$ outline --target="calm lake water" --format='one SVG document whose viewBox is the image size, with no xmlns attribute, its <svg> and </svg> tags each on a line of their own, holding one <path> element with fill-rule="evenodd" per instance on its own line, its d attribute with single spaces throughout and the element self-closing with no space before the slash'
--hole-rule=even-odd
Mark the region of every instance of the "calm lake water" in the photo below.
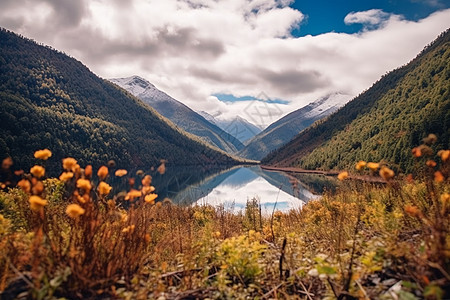
<svg viewBox="0 0 450 300">
<path fill-rule="evenodd" d="M 271 213 L 275 206 L 276 210 L 286 211 L 290 209 L 299 208 L 306 202 L 319 196 L 324 182 L 328 183 L 328 179 L 316 175 L 305 178 L 306 184 L 299 179 L 281 172 L 266 171 L 257 166 L 239 166 L 224 170 L 205 170 L 193 168 L 168 168 L 164 175 L 156 174 L 153 178 L 153 184 L 160 199 L 169 198 L 175 203 L 183 205 L 207 204 L 214 205 L 223 205 L 230 210 L 239 211 L 245 208 L 247 201 L 256 198 L 260 203 L 264 213 Z"/>
</svg>

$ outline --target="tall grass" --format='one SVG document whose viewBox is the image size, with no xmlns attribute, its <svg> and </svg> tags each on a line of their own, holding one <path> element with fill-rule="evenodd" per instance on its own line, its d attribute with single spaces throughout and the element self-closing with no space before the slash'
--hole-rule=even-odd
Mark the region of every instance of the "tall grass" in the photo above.
<svg viewBox="0 0 450 300">
<path fill-rule="evenodd" d="M 0 194 L 0 290 L 4 298 L 115 298 L 138 299 L 163 297 L 171 299 L 219 298 L 342 299 L 449 299 L 450 236 L 449 151 L 442 151 L 434 162 L 423 150 L 414 152 L 420 171 L 415 177 L 393 175 L 383 163 L 366 172 L 379 173 L 386 180 L 385 184 L 372 184 L 347 180 L 349 174 L 341 173 L 342 182 L 337 190 L 307 204 L 301 209 L 267 216 L 261 215 L 257 200 L 250 201 L 243 213 L 229 212 L 222 207 L 200 206 L 183 207 L 172 204 L 169 199 L 158 199 L 151 184 L 151 177 L 141 172 L 134 174 L 104 166 L 95 173 L 89 165 L 82 169 L 74 159 L 63 160 L 63 173 L 59 179 L 45 177 L 45 160 L 50 157 L 48 152 L 37 152 L 36 156 L 42 163 L 23 176 L 17 187 L 6 188 Z M 120 182 L 112 188 L 108 182 Z M 360 173 L 364 166 L 359 162 Z M 164 174 L 164 166 L 159 171 Z"/>
</svg>

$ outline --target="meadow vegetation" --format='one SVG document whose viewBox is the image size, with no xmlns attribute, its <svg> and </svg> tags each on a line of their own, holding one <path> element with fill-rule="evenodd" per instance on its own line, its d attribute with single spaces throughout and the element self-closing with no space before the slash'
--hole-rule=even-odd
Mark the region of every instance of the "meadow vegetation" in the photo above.
<svg viewBox="0 0 450 300">
<path fill-rule="evenodd" d="M 0 292 L 2 297 L 44 299 L 63 298 L 186 299 L 205 298 L 226 299 L 448 299 L 450 284 L 450 219 L 449 150 L 433 153 L 434 136 L 413 150 L 418 172 L 412 175 L 398 176 L 384 163 L 357 162 L 355 169 L 339 174 L 341 182 L 336 191 L 324 194 L 320 199 L 311 201 L 298 210 L 261 215 L 258 200 L 249 201 L 244 212 L 238 213 L 212 206 L 179 206 L 171 203 L 170 199 L 159 199 L 152 184 L 152 177 L 143 171 L 132 174 L 112 164 L 95 169 L 88 165 L 82 168 L 74 158 L 64 158 L 60 178 L 47 178 L 45 166 L 53 153 L 46 149 L 35 152 L 35 166 L 28 172 L 15 172 L 22 179 L 14 186 L 3 181 L 0 196 Z M 348 180 L 349 172 L 382 176 L 386 184 L 372 184 Z M 4 172 L 12 165 L 7 159 L 2 166 Z M 164 163 L 156 171 L 164 175 Z"/>
</svg>

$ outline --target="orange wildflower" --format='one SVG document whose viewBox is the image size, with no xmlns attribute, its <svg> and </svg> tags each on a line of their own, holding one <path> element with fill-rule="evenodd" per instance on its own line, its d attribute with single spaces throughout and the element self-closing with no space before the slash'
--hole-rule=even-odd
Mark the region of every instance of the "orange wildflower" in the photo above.
<svg viewBox="0 0 450 300">
<path fill-rule="evenodd" d="M 128 173 L 127 170 L 123 169 L 120 169 L 115 172 L 115 176 L 120 177 L 124 176 Z"/>
<path fill-rule="evenodd" d="M 151 186 L 146 186 L 142 187 L 142 193 L 145 195 L 154 191 L 155 191 L 155 187 Z"/>
<path fill-rule="evenodd" d="M 129 191 L 125 197 L 125 200 L 133 200 L 134 198 L 138 198 L 142 196 L 142 195 L 141 191 L 133 189 Z"/>
<path fill-rule="evenodd" d="M 367 162 L 367 167 L 373 171 L 377 171 L 379 167 L 379 163 L 369 162 L 368 164 Z"/>
<path fill-rule="evenodd" d="M 52 152 L 48 149 L 42 149 L 44 150 L 39 150 L 34 153 L 34 157 L 38 159 L 46 160 L 50 157 L 52 156 Z"/>
<path fill-rule="evenodd" d="M 437 136 L 434 134 L 430 134 L 425 138 L 424 137 L 423 142 L 427 144 L 432 144 L 436 142 L 437 140 Z"/>
<path fill-rule="evenodd" d="M 36 212 L 40 211 L 41 209 L 42 208 L 48 204 L 48 201 L 41 198 L 42 197 L 37 196 L 33 195 L 35 196 L 30 196 L 29 201 L 31 210 L 32 210 Z"/>
<path fill-rule="evenodd" d="M 35 165 L 30 169 L 30 173 L 37 178 L 40 178 L 44 176 L 45 174 L 45 169 L 41 166 Z"/>
<path fill-rule="evenodd" d="M 102 181 L 102 182 L 99 183 L 98 187 L 98 191 L 100 194 L 101 195 L 108 195 L 110 192 L 112 188 L 110 185 Z"/>
<path fill-rule="evenodd" d="M 367 164 L 366 162 L 361 160 L 361 161 L 358 162 L 355 167 L 358 171 L 359 170 L 363 169 L 366 165 Z"/>
<path fill-rule="evenodd" d="M 435 161 L 431 160 L 428 160 L 426 163 L 427 166 L 430 167 L 435 167 L 437 165 Z"/>
<path fill-rule="evenodd" d="M 395 175 L 394 171 L 387 167 L 383 166 L 380 170 L 379 173 L 382 178 L 386 180 L 392 179 L 391 178 Z"/>
<path fill-rule="evenodd" d="M 64 172 L 60 175 L 59 179 L 64 182 L 66 182 L 70 180 L 72 177 L 73 179 L 74 174 L 71 172 Z"/>
<path fill-rule="evenodd" d="M 73 158 L 69 157 L 64 159 L 63 160 L 63 168 L 70 171 L 77 163 L 77 161 Z"/>
<path fill-rule="evenodd" d="M 90 181 L 86 179 L 78 179 L 77 182 L 77 188 L 83 189 L 84 191 L 89 192 L 91 190 L 92 186 Z"/>
<path fill-rule="evenodd" d="M 165 163 L 163 161 L 161 164 L 157 169 L 157 170 L 161 175 L 165 173 L 166 171 Z"/>
<path fill-rule="evenodd" d="M 155 203 L 155 199 L 159 196 L 156 194 L 148 194 L 150 195 L 145 196 L 145 202 L 152 204 L 154 204 Z"/>
<path fill-rule="evenodd" d="M 85 168 L 84 173 L 85 177 L 90 178 L 92 175 L 92 165 L 87 165 Z"/>
<path fill-rule="evenodd" d="M 348 178 L 349 176 L 348 172 L 346 171 L 342 171 L 344 172 L 340 172 L 337 177 L 338 179 L 342 181 Z"/>
<path fill-rule="evenodd" d="M 146 175 L 142 180 L 141 182 L 143 186 L 150 186 L 152 179 L 153 178 L 149 175 Z"/>
<path fill-rule="evenodd" d="M 29 180 L 23 179 L 19 181 L 17 185 L 24 191 L 27 193 L 30 193 L 31 189 L 31 182 L 30 184 Z"/>
<path fill-rule="evenodd" d="M 85 213 L 85 209 L 83 209 L 80 205 L 76 204 L 69 204 L 66 209 L 66 214 L 70 217 L 74 219 L 77 219 L 79 216 L 84 214 Z"/>
<path fill-rule="evenodd" d="M 42 181 L 38 181 L 33 185 L 32 189 L 32 193 L 36 195 L 40 194 L 42 193 L 44 189 L 44 185 L 43 185 Z"/>
<path fill-rule="evenodd" d="M 450 156 L 450 150 L 440 150 L 438 153 L 438 154 L 441 158 L 443 162 L 447 161 Z"/>
<path fill-rule="evenodd" d="M 422 213 L 419 208 L 415 207 L 417 206 L 410 205 L 406 205 L 404 208 L 406 213 L 412 216 L 417 217 L 421 215 Z"/>
<path fill-rule="evenodd" d="M 412 153 L 414 157 L 421 157 L 422 155 L 421 149 L 419 147 L 415 147 L 412 149 Z"/>
<path fill-rule="evenodd" d="M 104 180 L 108 174 L 108 168 L 105 166 L 101 166 L 98 171 L 97 173 L 98 177 L 102 180 Z"/>
<path fill-rule="evenodd" d="M 443 175 L 440 171 L 436 171 L 434 174 L 434 180 L 439 183 L 444 181 L 444 179 L 445 179 Z"/>
</svg>

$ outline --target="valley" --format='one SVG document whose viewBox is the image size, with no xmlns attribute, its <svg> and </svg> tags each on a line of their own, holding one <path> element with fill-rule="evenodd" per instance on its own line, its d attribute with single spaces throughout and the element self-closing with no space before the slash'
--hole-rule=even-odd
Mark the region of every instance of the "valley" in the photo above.
<svg viewBox="0 0 450 300">
<path fill-rule="evenodd" d="M 450 28 L 445 30 L 410 61 L 388 71 L 356 96 L 355 92 L 369 76 L 358 81 L 346 73 L 369 74 L 376 65 L 360 61 L 344 72 L 339 65 L 347 53 L 336 45 L 339 38 L 374 39 L 372 31 L 393 30 L 388 24 L 425 26 L 376 10 L 348 13 L 344 20 L 348 27 L 358 20 L 365 26 L 355 34 L 330 32 L 333 39 L 321 46 L 321 36 L 295 36 L 279 31 L 271 41 L 267 36 L 277 15 L 265 16 L 268 4 L 250 9 L 242 19 L 253 21 L 251 29 L 269 23 L 247 51 L 258 60 L 257 66 L 240 59 L 243 55 L 235 40 L 223 45 L 217 40 L 205 40 L 193 22 L 190 27 L 164 26 L 146 40 L 133 49 L 133 59 L 111 67 L 107 62 L 124 58 L 126 46 L 115 48 L 104 42 L 92 60 L 81 61 L 61 51 L 0 26 L 0 299 L 399 299 L 448 299 L 450 284 L 450 149 Z M 315 40 L 313 60 L 300 51 L 292 58 L 283 53 L 269 54 L 271 46 L 281 51 L 298 49 L 287 43 Z M 181 11 L 185 5 L 196 12 L 179 24 L 203 19 L 210 4 L 180 1 L 175 8 Z M 337 53 L 339 58 L 322 73 L 308 66 Z M 281 1 L 276 1 L 275 10 L 298 11 Z M 194 58 L 201 55 L 197 66 L 170 57 Z M 226 63 L 230 52 L 237 56 L 231 67 Z M 268 98 L 261 88 L 272 90 L 275 98 Z M 288 65 L 302 66 L 294 71 L 281 67 Z M 274 121 L 263 127 L 257 119 Z M 139 66 L 144 55 L 149 65 Z M 165 73 L 175 67 L 172 78 Z M 340 69 L 340 78 L 331 76 Z M 115 53 L 110 57 L 104 47 Z M 106 80 L 96 73 L 108 74 Z M 138 27 L 126 31 L 131 35 Z M 190 51 L 181 51 L 187 44 Z"/>
</svg>

